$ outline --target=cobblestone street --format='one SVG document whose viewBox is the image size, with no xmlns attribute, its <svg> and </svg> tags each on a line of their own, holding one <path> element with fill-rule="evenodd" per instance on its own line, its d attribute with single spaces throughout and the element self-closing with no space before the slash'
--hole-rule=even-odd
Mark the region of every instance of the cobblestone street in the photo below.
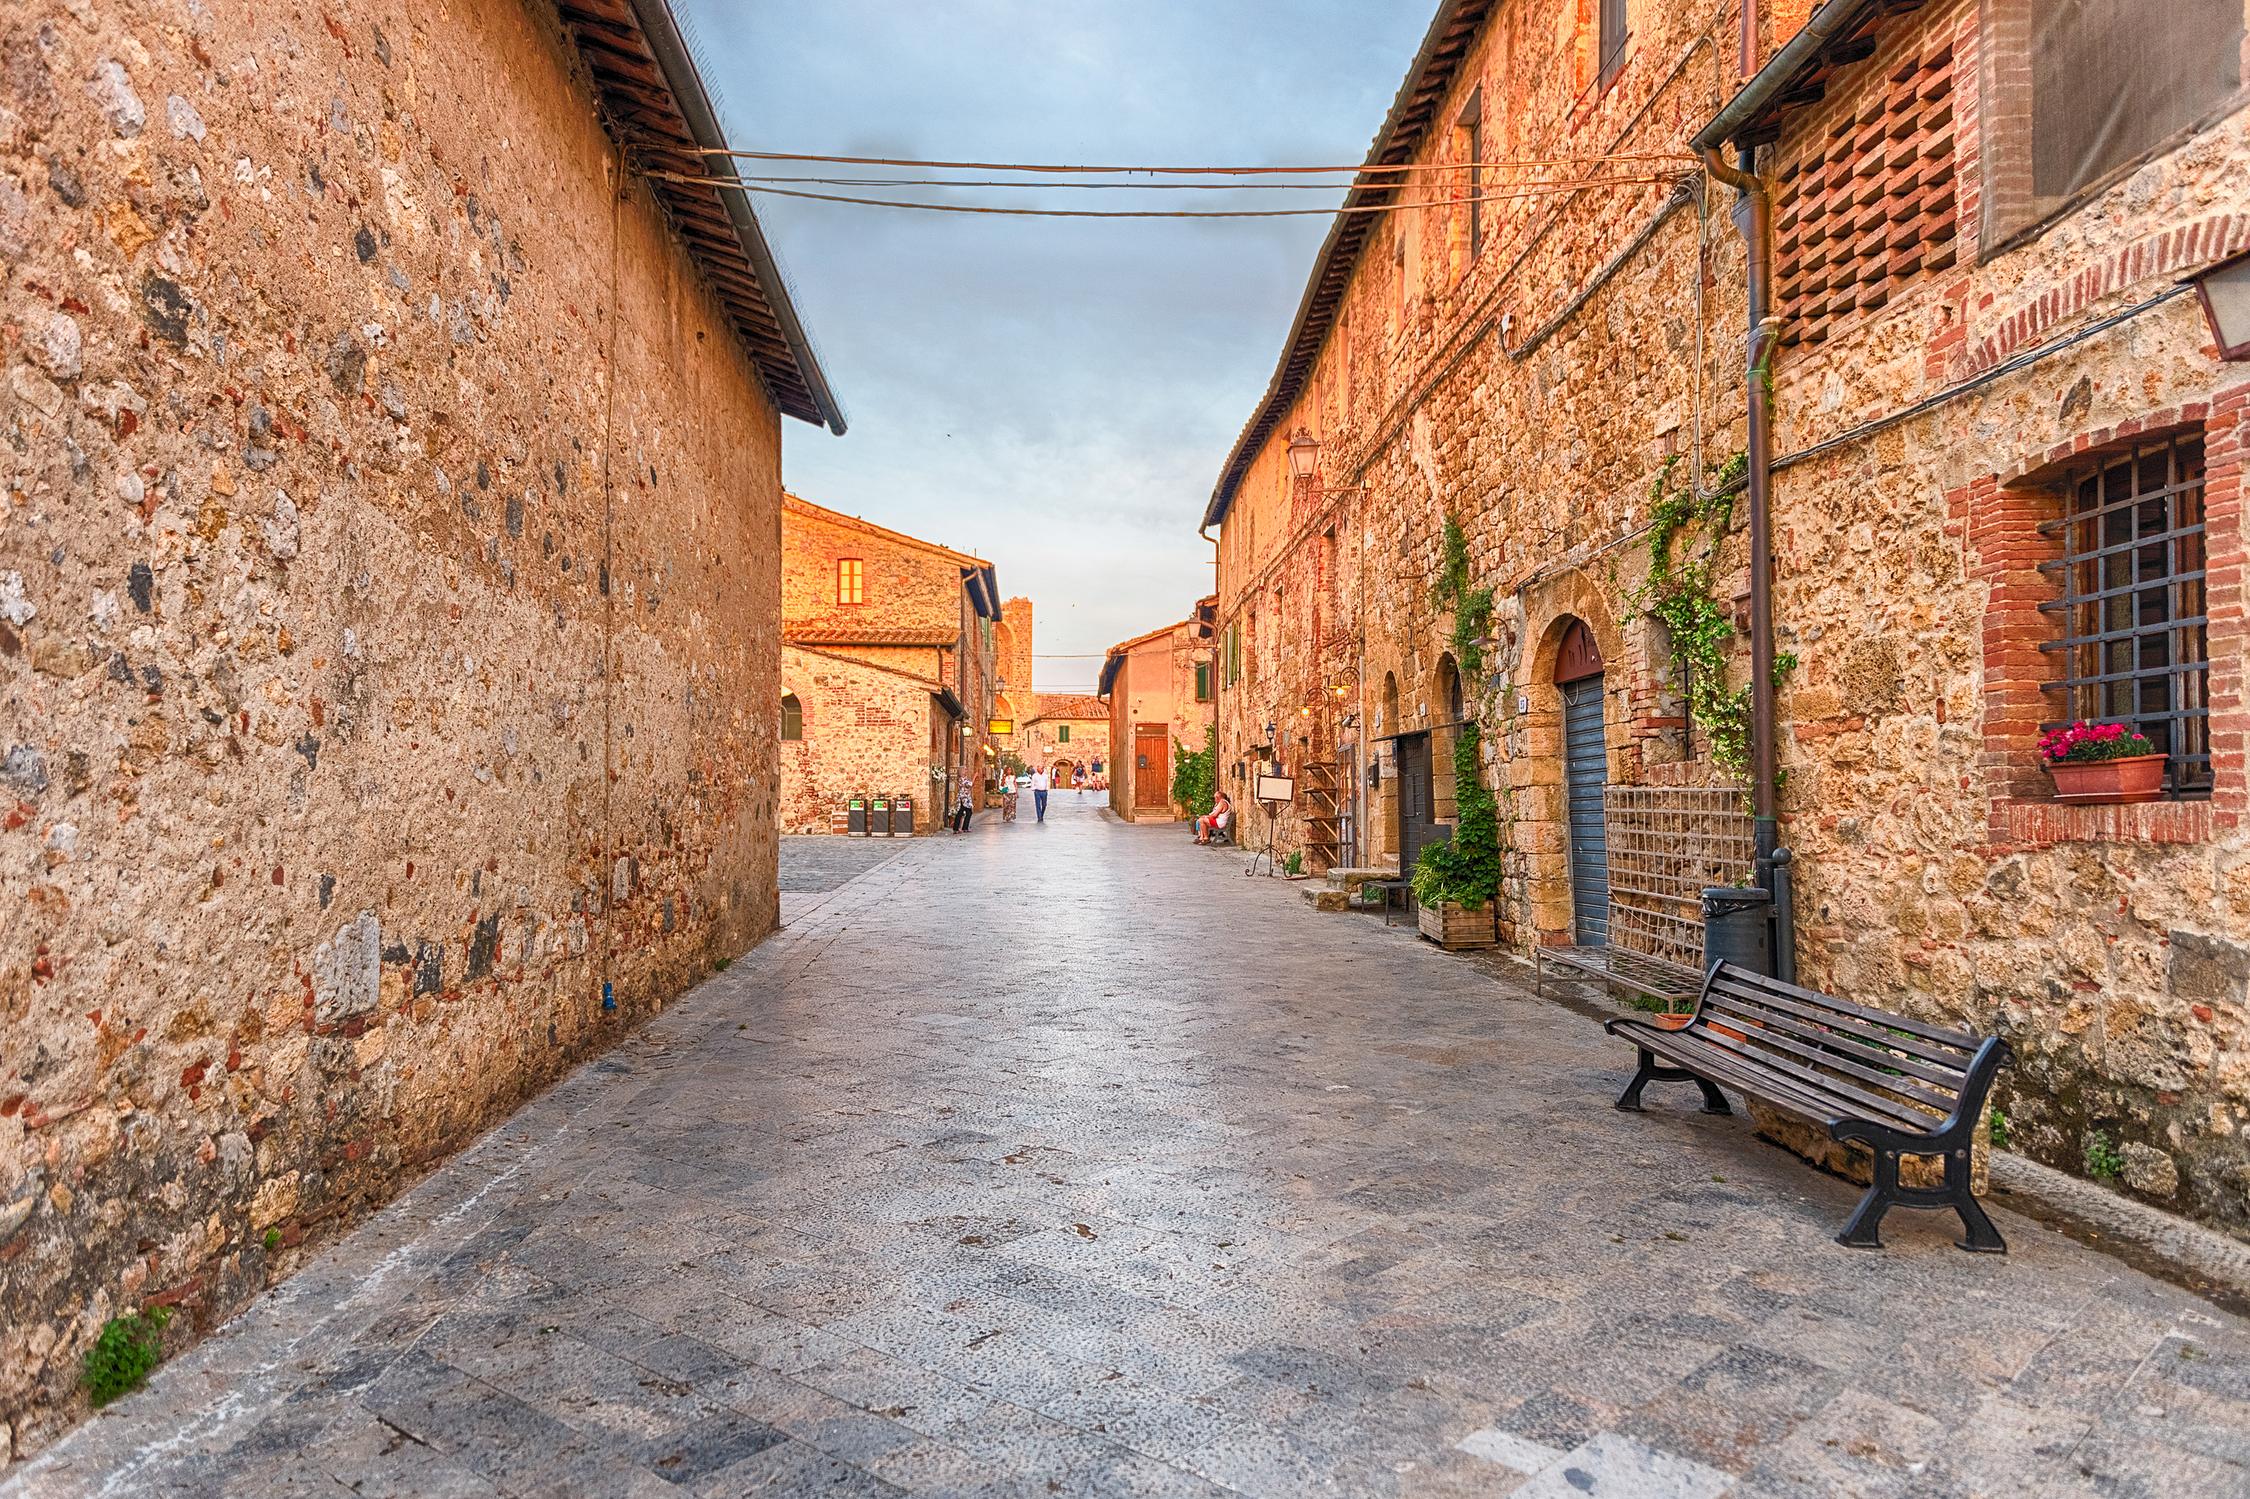
<svg viewBox="0 0 2250 1499">
<path fill-rule="evenodd" d="M 1283 882 L 1240 878 L 1241 856 L 1195 849 L 1179 827 L 1131 827 L 1064 793 L 1044 824 L 983 814 L 970 836 L 921 839 L 852 878 L 867 850 L 790 841 L 787 928 L 513 1118 L 129 1398 L 17 1473 L 8 1495 L 1043 1495 L 1998 1496 L 2250 1495 L 2250 1326 L 2011 1213 L 1995 1214 L 2014 1251 L 2003 1259 L 1957 1253 L 1951 1216 L 1894 1212 L 1880 1255 L 1830 1242 L 1857 1194 L 1666 1087 L 1637 1118 L 1610 1108 L 1632 1058 L 1582 1013 L 1528 996 L 1367 916 L 1313 914 Z"/>
</svg>

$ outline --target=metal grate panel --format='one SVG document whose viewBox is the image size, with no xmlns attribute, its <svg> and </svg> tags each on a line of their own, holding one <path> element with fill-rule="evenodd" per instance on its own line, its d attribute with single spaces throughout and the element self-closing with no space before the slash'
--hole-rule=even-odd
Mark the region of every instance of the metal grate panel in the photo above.
<svg viewBox="0 0 2250 1499">
<path fill-rule="evenodd" d="M 1609 867 L 1609 941 L 1612 946 L 1699 969 L 1703 966 L 1701 892 L 1706 886 L 1739 884 L 1752 878 L 1755 855 L 1753 818 L 1744 810 L 1742 792 L 1732 788 L 1679 788 L 1612 785 L 1605 791 L 1604 806 Z"/>
<path fill-rule="evenodd" d="M 2041 569 L 2060 578 L 2063 596 L 2040 607 L 2062 619 L 2063 637 L 2041 647 L 2061 659 L 2063 673 L 2046 687 L 2059 696 L 2066 718 L 2128 722 L 2167 755 L 2167 787 L 2175 795 L 2206 795 L 2211 788 L 2204 552 L 2204 461 L 2200 435 L 2169 437 L 2102 454 L 2072 476 L 2064 516 L 2041 527 L 2043 534 L 2062 539 L 2062 556 Z"/>
</svg>

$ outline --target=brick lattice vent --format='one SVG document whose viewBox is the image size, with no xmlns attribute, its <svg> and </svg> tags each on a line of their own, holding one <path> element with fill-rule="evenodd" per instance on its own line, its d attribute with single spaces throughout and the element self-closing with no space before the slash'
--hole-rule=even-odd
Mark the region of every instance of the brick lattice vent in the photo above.
<svg viewBox="0 0 2250 1499">
<path fill-rule="evenodd" d="M 1777 271 L 1785 319 L 1783 344 L 1818 344 L 1844 321 L 1883 307 L 1913 275 L 1952 266 L 1958 256 L 1952 48 L 1949 41 L 1933 41 L 1926 49 L 1890 64 L 1886 87 L 1869 91 L 1858 109 L 1819 123 L 1788 147 L 1799 158 L 1782 166 L 1788 194 L 1777 215 Z"/>
</svg>

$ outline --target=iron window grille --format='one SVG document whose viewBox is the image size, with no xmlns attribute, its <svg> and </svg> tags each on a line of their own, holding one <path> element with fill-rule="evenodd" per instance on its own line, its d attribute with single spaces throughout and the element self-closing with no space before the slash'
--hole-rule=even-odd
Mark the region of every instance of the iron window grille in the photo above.
<svg viewBox="0 0 2250 1499">
<path fill-rule="evenodd" d="M 2061 674 L 2045 686 L 2059 698 L 2063 717 L 2045 728 L 2075 719 L 2125 722 L 2167 755 L 2166 788 L 2175 797 L 2208 795 L 2213 784 L 2209 732 L 2203 444 L 2200 433 L 2166 435 L 2103 452 L 2068 477 L 2063 496 L 2064 514 L 2040 526 L 2043 535 L 2061 540 L 2062 556 L 2040 567 L 2062 583 L 2062 596 L 2040 606 L 2063 622 L 2062 638 L 2041 645 L 2062 663 Z"/>
</svg>

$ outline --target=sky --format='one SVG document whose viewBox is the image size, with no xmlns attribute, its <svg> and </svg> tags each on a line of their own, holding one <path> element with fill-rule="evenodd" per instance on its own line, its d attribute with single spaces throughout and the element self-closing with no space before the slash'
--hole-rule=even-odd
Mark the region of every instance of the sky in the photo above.
<svg viewBox="0 0 2250 1499">
<path fill-rule="evenodd" d="M 805 498 L 993 560 L 1003 593 L 1034 600 L 1038 690 L 1090 691 L 1106 647 L 1181 618 L 1213 585 L 1211 549 L 1195 534 L 1223 459 L 1267 385 L 1329 219 L 1138 221 L 972 217 L 757 197 L 753 200 L 850 427 L 843 437 L 784 421 L 784 483 Z M 738 148 L 923 159 L 1190 165 L 1342 164 L 1361 161 L 1428 23 L 1430 3 L 1356 0 L 942 0 L 677 0 L 731 140 Z M 957 189 L 944 200 L 1058 207 L 1215 207 L 1246 201 L 1234 193 Z M 1337 193 L 1261 194 L 1252 205 L 1333 206 Z M 840 176 L 859 169 L 785 165 L 771 171 Z"/>
</svg>

